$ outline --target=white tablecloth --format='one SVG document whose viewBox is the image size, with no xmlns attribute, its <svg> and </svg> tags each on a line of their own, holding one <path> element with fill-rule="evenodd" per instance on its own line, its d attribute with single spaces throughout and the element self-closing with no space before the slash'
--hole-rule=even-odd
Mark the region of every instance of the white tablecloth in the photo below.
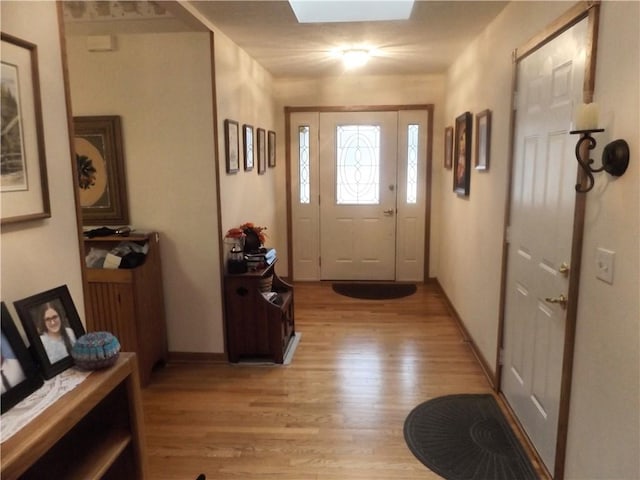
<svg viewBox="0 0 640 480">
<path fill-rule="evenodd" d="M 62 372 L 55 377 L 45 381 L 43 386 L 9 410 L 0 416 L 0 443 L 4 442 L 12 436 L 48 407 L 64 395 L 72 390 L 83 381 L 84 381 L 91 372 L 80 370 L 74 367 L 66 370 Z"/>
</svg>

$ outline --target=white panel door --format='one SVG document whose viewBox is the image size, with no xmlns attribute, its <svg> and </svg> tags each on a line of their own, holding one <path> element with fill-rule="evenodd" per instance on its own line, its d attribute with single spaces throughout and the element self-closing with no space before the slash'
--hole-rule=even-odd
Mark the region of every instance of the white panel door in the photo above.
<svg viewBox="0 0 640 480">
<path fill-rule="evenodd" d="M 554 470 L 566 318 L 564 305 L 548 301 L 568 295 L 569 273 L 565 267 L 570 263 L 577 165 L 574 154 L 577 137 L 569 134 L 574 104 L 582 101 L 582 92 L 587 31 L 585 19 L 518 63 L 518 95 L 514 143 L 514 162 L 508 238 L 509 243 L 505 305 L 505 324 L 504 362 L 501 385 L 506 397 L 549 470 Z"/>
<path fill-rule="evenodd" d="M 320 171 L 321 279 L 336 280 L 395 280 L 396 208 L 397 112 L 340 112 L 320 114 Z"/>
</svg>

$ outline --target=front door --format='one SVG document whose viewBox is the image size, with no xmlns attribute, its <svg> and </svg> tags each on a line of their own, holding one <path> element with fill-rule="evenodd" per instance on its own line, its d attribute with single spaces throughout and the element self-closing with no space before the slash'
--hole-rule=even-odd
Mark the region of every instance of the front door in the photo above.
<svg viewBox="0 0 640 480">
<path fill-rule="evenodd" d="M 357 111 L 338 109 L 331 112 L 309 109 L 288 114 L 290 146 L 290 175 L 292 270 L 293 279 L 299 281 L 364 279 L 373 280 L 422 281 L 425 275 L 425 260 L 428 250 L 430 164 L 432 117 L 430 106 L 424 105 L 397 109 L 373 108 Z"/>
<path fill-rule="evenodd" d="M 573 108 L 582 101 L 587 36 L 587 22 L 586 18 L 520 61 L 517 68 L 517 105 L 514 144 L 514 158 L 510 215 L 507 239 L 509 244 L 508 253 L 504 318 L 505 338 L 501 384 L 505 395 L 549 471 L 554 471 L 565 338 L 566 306 L 569 284 L 575 199 L 576 163 L 574 152 L 577 136 L 569 134 Z"/>
<path fill-rule="evenodd" d="M 321 279 L 340 280 L 395 280 L 396 216 L 397 112 L 333 112 L 320 114 L 320 173 Z"/>
</svg>

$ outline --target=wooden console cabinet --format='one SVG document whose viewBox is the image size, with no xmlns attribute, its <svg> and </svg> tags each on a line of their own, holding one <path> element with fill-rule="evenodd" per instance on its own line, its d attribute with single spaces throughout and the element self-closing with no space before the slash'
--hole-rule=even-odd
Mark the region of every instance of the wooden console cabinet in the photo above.
<svg viewBox="0 0 640 480">
<path fill-rule="evenodd" d="M 63 479 L 67 480 L 116 479 L 146 479 L 147 473 L 143 419 L 136 356 L 132 353 L 121 353 L 117 363 L 109 368 L 93 372 L 80 384 L 55 402 L 2 444 L 1 476 L 3 480 L 26 479 Z"/>
<path fill-rule="evenodd" d="M 228 358 L 232 362 L 237 362 L 243 358 L 265 358 L 277 363 L 282 363 L 288 346 L 295 332 L 293 287 L 279 278 L 275 271 L 275 262 L 266 268 L 241 274 L 225 274 L 225 302 Z M 261 281 L 272 275 L 272 291 L 277 292 L 280 300 L 278 303 L 265 299 L 260 290 Z"/>
<path fill-rule="evenodd" d="M 88 289 L 86 303 L 86 310 L 88 331 L 108 331 L 115 335 L 120 342 L 122 350 L 138 353 L 140 381 L 144 388 L 149 382 L 154 365 L 166 363 L 168 353 L 160 253 L 159 236 L 156 232 L 141 234 L 134 233 L 127 237 L 117 236 L 97 237 L 84 240 L 86 254 L 93 247 L 109 251 L 122 242 L 148 243 L 149 247 L 144 264 L 130 269 L 107 269 L 87 268 Z"/>
</svg>

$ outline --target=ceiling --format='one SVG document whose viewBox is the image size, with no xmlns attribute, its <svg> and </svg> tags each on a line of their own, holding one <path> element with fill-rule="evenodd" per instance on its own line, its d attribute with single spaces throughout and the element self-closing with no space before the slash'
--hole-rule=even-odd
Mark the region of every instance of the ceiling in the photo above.
<svg viewBox="0 0 640 480">
<path fill-rule="evenodd" d="M 502 1 L 444 1 L 416 0 L 410 19 L 393 21 L 304 24 L 299 24 L 287 1 L 272 0 L 250 1 L 241 0 L 229 1 L 208 0 L 183 2 L 130 2 L 139 5 L 135 12 L 125 11 L 119 4 L 125 5 L 129 2 L 109 2 L 116 11 L 109 19 L 106 15 L 99 21 L 86 10 L 83 15 L 72 16 L 69 7 L 64 7 L 68 33 L 79 34 L 129 33 L 151 31 L 170 31 L 202 29 L 186 11 L 191 10 L 221 31 L 249 54 L 275 77 L 319 77 L 345 75 L 345 70 L 339 59 L 331 55 L 331 51 L 340 47 L 365 44 L 377 50 L 377 55 L 365 66 L 357 70 L 358 74 L 384 75 L 397 74 L 401 75 L 443 73 L 469 42 L 479 34 L 500 12 L 508 2 Z M 328 8 L 340 8 L 340 0 L 324 0 Z M 63 2 L 67 3 L 104 4 L 108 2 Z"/>
</svg>

